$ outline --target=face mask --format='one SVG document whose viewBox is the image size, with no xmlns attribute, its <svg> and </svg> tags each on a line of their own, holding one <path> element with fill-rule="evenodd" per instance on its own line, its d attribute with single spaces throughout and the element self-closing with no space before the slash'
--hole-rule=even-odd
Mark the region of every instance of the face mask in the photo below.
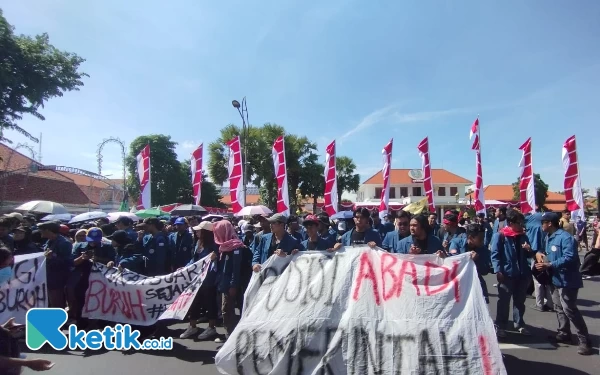
<svg viewBox="0 0 600 375">
<path fill-rule="evenodd" d="M 12 277 L 13 272 L 12 267 L 8 266 L 7 267 L 1 268 L 0 271 L 0 285 L 2 285 L 8 282 Z"/>
</svg>

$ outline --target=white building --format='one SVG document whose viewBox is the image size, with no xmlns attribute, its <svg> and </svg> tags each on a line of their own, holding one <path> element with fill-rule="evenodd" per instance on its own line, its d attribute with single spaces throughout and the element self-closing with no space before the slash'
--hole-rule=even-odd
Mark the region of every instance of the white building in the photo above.
<svg viewBox="0 0 600 375">
<path fill-rule="evenodd" d="M 423 174 L 421 169 L 392 169 L 390 172 L 390 190 L 389 201 L 392 208 L 399 208 L 425 198 L 425 191 L 423 183 Z M 438 214 L 447 208 L 454 208 L 460 205 L 464 205 L 465 192 L 473 183 L 473 182 L 452 173 L 444 169 L 432 169 L 432 179 L 434 187 L 434 200 Z M 365 181 L 359 188 L 357 195 L 357 206 L 365 206 L 368 208 L 379 205 L 383 184 L 382 172 L 380 171 Z"/>
</svg>

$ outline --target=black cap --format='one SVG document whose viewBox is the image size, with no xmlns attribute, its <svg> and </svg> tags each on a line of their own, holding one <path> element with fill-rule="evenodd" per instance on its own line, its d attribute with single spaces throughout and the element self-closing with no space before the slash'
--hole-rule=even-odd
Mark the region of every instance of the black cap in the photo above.
<svg viewBox="0 0 600 375">
<path fill-rule="evenodd" d="M 127 232 L 123 230 L 116 230 L 112 235 L 107 237 L 108 238 L 116 242 L 121 245 L 125 245 L 130 243 L 132 242 Z"/>
<path fill-rule="evenodd" d="M 559 215 L 557 213 L 553 212 L 546 212 L 542 214 L 541 221 L 558 222 L 560 219 Z"/>
<path fill-rule="evenodd" d="M 133 224 L 133 220 L 130 218 L 126 216 L 121 216 L 114 222 L 116 223 L 120 223 L 124 225 L 128 226 Z"/>
<path fill-rule="evenodd" d="M 60 223 L 55 221 L 51 221 L 47 222 L 41 223 L 37 226 L 39 230 L 48 230 L 54 233 L 59 233 L 60 231 Z"/>
</svg>

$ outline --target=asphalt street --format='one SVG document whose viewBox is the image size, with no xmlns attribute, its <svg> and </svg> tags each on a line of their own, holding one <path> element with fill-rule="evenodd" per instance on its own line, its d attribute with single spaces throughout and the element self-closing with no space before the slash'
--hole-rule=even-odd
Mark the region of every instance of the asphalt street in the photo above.
<svg viewBox="0 0 600 375">
<path fill-rule="evenodd" d="M 600 357 L 597 350 L 600 340 L 600 278 L 583 281 L 585 285 L 580 292 L 578 303 L 591 333 L 595 350 L 595 355 L 585 357 L 576 354 L 577 346 L 557 345 L 551 344 L 547 337 L 554 334 L 557 326 L 556 314 L 551 312 L 539 312 L 530 308 L 534 303 L 534 299 L 528 299 L 525 319 L 533 335 L 527 337 L 511 332 L 500 344 L 508 374 L 554 374 L 569 375 L 600 374 Z M 212 342 L 200 342 L 189 339 L 183 340 L 178 338 L 187 325 L 180 323 L 162 328 L 158 335 L 176 337 L 173 351 L 151 351 L 124 353 L 118 351 L 78 352 L 56 352 L 49 349 L 33 353 L 26 353 L 29 358 L 40 358 L 49 359 L 57 364 L 46 374 L 56 374 L 104 375 L 109 374 L 146 375 L 153 374 L 197 374 L 210 375 L 219 373 L 214 364 L 214 357 L 220 344 Z M 488 275 L 486 280 L 490 288 L 491 298 L 489 308 L 491 315 L 495 318 L 496 302 L 496 289 L 492 287 L 496 275 Z M 24 374 L 33 374 L 33 371 L 25 370 Z M 224 329 L 218 328 L 222 334 Z"/>
</svg>

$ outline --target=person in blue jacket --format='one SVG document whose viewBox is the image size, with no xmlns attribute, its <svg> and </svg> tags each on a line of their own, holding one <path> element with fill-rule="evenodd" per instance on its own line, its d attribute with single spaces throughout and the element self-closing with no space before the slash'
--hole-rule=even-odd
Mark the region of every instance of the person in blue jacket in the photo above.
<svg viewBox="0 0 600 375">
<path fill-rule="evenodd" d="M 391 222 L 392 219 L 390 214 L 386 213 L 381 215 L 376 209 L 371 215 L 373 223 L 372 228 L 379 233 L 383 241 L 387 233 L 393 232 L 395 228 L 393 222 Z M 382 216 L 385 221 L 382 221 Z"/>
<path fill-rule="evenodd" d="M 575 327 L 579 343 L 578 354 L 583 355 L 592 355 L 592 347 L 588 329 L 582 315 L 577 306 L 577 298 L 579 289 L 583 287 L 583 282 L 579 270 L 580 262 L 578 254 L 578 246 L 573 236 L 560 228 L 560 218 L 556 213 L 548 212 L 542 215 L 542 229 L 548 236 L 546 243 L 545 253 L 537 252 L 535 268 L 540 271 L 550 270 L 552 274 L 552 296 L 557 314 L 558 324 L 558 332 L 556 336 L 556 341 L 564 343 L 572 343 L 570 324 Z"/>
<path fill-rule="evenodd" d="M 136 249 L 130 235 L 124 230 L 118 230 L 108 237 L 112 242 L 112 245 L 116 252 L 114 260 L 107 263 L 107 268 L 117 267 L 121 270 L 126 269 L 139 274 L 144 274 L 144 263 L 142 255 L 136 252 Z"/>
<path fill-rule="evenodd" d="M 303 221 L 303 225 L 306 229 L 307 239 L 301 242 L 302 247 L 307 250 L 328 250 L 332 249 L 330 242 L 320 236 L 318 232 L 319 220 L 316 215 L 308 215 Z"/>
<path fill-rule="evenodd" d="M 410 231 L 411 235 L 401 240 L 396 248 L 398 253 L 405 254 L 436 254 L 441 257 L 445 257 L 445 252 L 444 252 L 441 240 L 432 233 L 427 216 L 423 214 L 420 214 L 413 217 L 410 222 Z"/>
<path fill-rule="evenodd" d="M 120 216 L 114 224 L 117 230 L 122 230 L 126 232 L 132 243 L 135 243 L 137 239 L 138 234 L 137 233 L 133 228 L 133 221 L 130 217 L 124 216 Z"/>
<path fill-rule="evenodd" d="M 176 232 L 171 233 L 168 238 L 169 244 L 169 250 L 171 261 L 171 271 L 174 271 L 186 265 L 192 257 L 192 253 L 194 249 L 194 239 L 192 235 L 189 231 L 187 222 L 184 217 L 180 217 L 175 220 L 174 225 L 176 229 Z"/>
<path fill-rule="evenodd" d="M 38 225 L 42 238 L 47 240 L 43 247 L 46 259 L 47 284 L 48 294 L 48 307 L 55 308 L 64 308 L 66 304 L 65 297 L 65 287 L 67 282 L 72 261 L 71 255 L 72 251 L 72 243 L 64 237 L 60 235 L 60 223 L 56 222 L 46 222 Z"/>
<path fill-rule="evenodd" d="M 398 251 L 397 247 L 401 240 L 409 236 L 410 236 L 410 227 L 411 213 L 401 210 L 395 220 L 395 225 L 397 229 L 386 234 L 382 242 L 382 248 L 388 252 L 397 253 Z"/>
<path fill-rule="evenodd" d="M 338 243 L 344 246 L 349 246 L 365 244 L 369 245 L 371 247 L 381 247 L 382 240 L 379 232 L 371 228 L 370 221 L 370 214 L 367 208 L 359 208 L 354 211 L 354 217 L 355 227 L 342 235 Z M 339 249 L 341 246 L 337 246 Z"/>
<path fill-rule="evenodd" d="M 287 218 L 282 214 L 277 213 L 268 219 L 271 227 L 271 233 L 264 234 L 260 239 L 260 241 L 253 251 L 252 267 L 254 272 L 260 272 L 261 268 L 261 264 L 265 263 L 272 255 L 276 254 L 281 256 L 292 255 L 301 250 L 304 250 L 300 242 L 286 231 Z"/>
<path fill-rule="evenodd" d="M 495 214 L 496 219 L 495 220 L 493 226 L 493 234 L 497 233 L 505 227 L 507 226 L 507 208 L 505 207 L 500 207 L 496 209 Z"/>
<path fill-rule="evenodd" d="M 513 301 L 513 323 L 518 332 L 524 335 L 530 334 L 525 325 L 524 316 L 527 290 L 532 280 L 532 273 L 528 259 L 535 256 L 524 230 L 524 216 L 516 210 L 509 210 L 506 216 L 506 226 L 493 235 L 491 245 L 491 256 L 492 264 L 498 283 L 498 295 L 496 321 L 497 333 L 498 338 L 506 337 L 506 329 L 508 321 L 511 297 Z"/>
<path fill-rule="evenodd" d="M 238 303 L 240 295 L 241 286 L 241 278 L 242 252 L 246 246 L 243 243 L 238 237 L 232 224 L 225 219 L 214 224 L 213 230 L 215 243 L 219 246 L 218 277 L 217 283 L 219 292 L 222 293 L 222 310 L 223 324 L 226 330 L 225 340 L 227 340 L 237 325 L 237 320 L 235 312 L 236 306 L 242 311 L 242 306 Z M 284 232 L 286 228 L 282 225 Z"/>
<path fill-rule="evenodd" d="M 534 212 L 525 214 L 525 220 L 526 232 L 530 246 L 534 252 L 544 252 L 546 235 L 543 231 L 541 221 L 542 213 L 538 212 Z M 536 310 L 544 312 L 550 311 L 554 311 L 552 300 L 552 292 L 549 285 L 541 285 L 536 278 L 533 278 L 534 287 L 534 291 L 536 302 L 533 308 Z M 533 257 L 530 262 L 533 263 Z"/>
<path fill-rule="evenodd" d="M 485 213 L 478 213 L 477 216 L 478 223 L 481 225 L 485 232 L 484 237 L 484 247 L 485 247 L 489 249 L 490 242 L 494 232 L 492 226 L 489 221 L 490 220 L 486 217 Z"/>
<path fill-rule="evenodd" d="M 163 233 L 163 224 L 158 218 L 147 218 L 141 226 L 144 230 L 139 232 L 138 231 L 137 250 L 147 258 L 146 267 L 146 276 L 157 276 L 169 273 L 169 269 L 167 264 L 168 258 L 168 248 L 167 241 Z"/>
<path fill-rule="evenodd" d="M 469 224 L 466 228 L 466 235 L 452 240 L 449 247 L 452 254 L 452 250 L 456 250 L 455 253 L 458 254 L 471 253 L 471 258 L 475 263 L 480 283 L 485 301 L 489 304 L 489 295 L 486 282 L 483 277 L 489 273 L 490 253 L 489 249 L 484 245 L 485 241 L 485 228 L 480 224 L 474 223 L 476 224 Z"/>
<path fill-rule="evenodd" d="M 338 235 L 337 231 L 333 228 L 332 229 L 330 221 L 330 216 L 326 212 L 322 212 L 317 215 L 319 219 L 319 226 L 318 230 L 320 236 L 328 242 L 330 247 L 334 246 L 337 241 Z"/>
</svg>

